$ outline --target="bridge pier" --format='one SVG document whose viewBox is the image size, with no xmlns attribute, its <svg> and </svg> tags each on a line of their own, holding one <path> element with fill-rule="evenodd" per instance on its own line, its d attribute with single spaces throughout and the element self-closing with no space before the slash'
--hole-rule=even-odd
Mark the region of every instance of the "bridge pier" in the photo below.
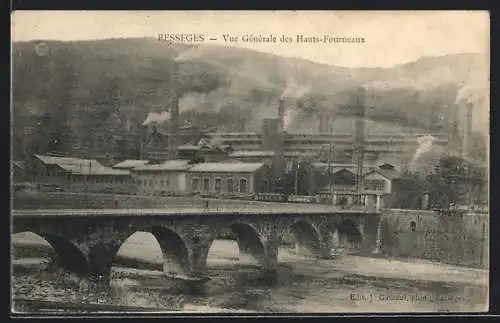
<svg viewBox="0 0 500 323">
<path fill-rule="evenodd" d="M 297 253 L 309 255 L 320 258 L 331 258 L 331 249 L 336 246 L 332 236 L 337 230 L 337 238 L 362 248 L 373 250 L 380 241 L 379 217 L 374 214 L 327 214 L 323 213 L 303 214 L 301 212 L 262 214 L 257 215 L 253 212 L 229 214 L 194 214 L 190 215 L 174 213 L 169 217 L 169 210 L 135 214 L 130 210 L 108 212 L 104 209 L 102 214 L 96 214 L 94 210 L 75 215 L 71 212 L 52 215 L 50 211 L 40 211 L 20 212 L 14 218 L 13 232 L 31 231 L 46 239 L 52 246 L 58 255 L 62 266 L 78 274 L 102 280 L 110 280 L 112 263 L 120 247 L 130 235 L 138 231 L 149 232 L 155 237 L 159 244 L 163 255 L 163 268 L 165 275 L 174 277 L 203 278 L 207 271 L 206 262 L 210 247 L 220 231 L 229 227 L 236 237 L 241 261 L 248 261 L 261 267 L 266 271 L 276 271 L 278 262 L 278 247 L 287 234 L 292 232 L 295 237 Z"/>
<path fill-rule="evenodd" d="M 34 232 L 44 238 L 52 247 L 57 255 L 59 264 L 64 268 L 72 272 L 79 274 L 85 274 L 89 272 L 90 268 L 90 264 L 88 254 L 74 241 L 63 236 L 58 234 L 44 233 L 40 233 Z"/>
</svg>

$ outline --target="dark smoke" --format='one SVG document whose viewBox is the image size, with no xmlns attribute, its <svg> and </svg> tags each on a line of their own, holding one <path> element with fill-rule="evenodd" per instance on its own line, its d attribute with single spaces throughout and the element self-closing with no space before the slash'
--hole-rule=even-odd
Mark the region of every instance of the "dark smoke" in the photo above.
<svg viewBox="0 0 500 323">
<path fill-rule="evenodd" d="M 202 73 L 198 74 L 193 74 L 185 76 L 181 79 L 181 83 L 179 92 L 179 96 L 182 97 L 190 93 L 208 94 L 219 89 L 223 87 L 227 87 L 230 83 L 222 78 L 221 76 L 214 74 L 209 74 Z"/>
</svg>

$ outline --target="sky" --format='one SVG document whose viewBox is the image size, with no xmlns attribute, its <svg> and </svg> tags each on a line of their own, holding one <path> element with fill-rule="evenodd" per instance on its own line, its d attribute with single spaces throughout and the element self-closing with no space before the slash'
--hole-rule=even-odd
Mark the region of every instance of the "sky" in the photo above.
<svg viewBox="0 0 500 323">
<path fill-rule="evenodd" d="M 353 11 L 334 12 L 330 11 L 226 11 L 222 12 L 200 11 L 58 11 L 17 11 L 12 14 L 12 41 L 45 40 L 87 40 L 113 38 L 146 37 L 158 38 L 158 34 L 165 33 L 205 34 L 205 43 L 227 45 L 252 49 L 288 57 L 296 57 L 326 64 L 349 67 L 388 67 L 413 61 L 423 56 L 440 56 L 457 53 L 478 53 L 489 55 L 489 16 L 487 11 L 422 11 L 418 12 L 398 11 L 383 12 Z M 353 37 L 366 39 L 364 43 L 290 43 L 278 42 L 282 34 L 296 40 L 297 35 L 310 36 Z M 277 39 L 277 43 L 245 43 L 240 40 L 245 35 L 274 35 Z M 222 39 L 224 34 L 240 37 L 238 43 L 227 43 Z"/>
</svg>

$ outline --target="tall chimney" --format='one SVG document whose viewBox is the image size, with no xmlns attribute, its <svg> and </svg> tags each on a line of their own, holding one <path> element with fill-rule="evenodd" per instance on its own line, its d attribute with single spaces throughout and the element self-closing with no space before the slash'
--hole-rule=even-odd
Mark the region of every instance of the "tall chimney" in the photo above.
<svg viewBox="0 0 500 323">
<path fill-rule="evenodd" d="M 356 168 L 357 166 L 356 193 L 357 203 L 360 203 L 362 194 L 363 186 L 363 172 L 364 150 L 365 139 L 364 136 L 364 127 L 366 90 L 362 87 L 357 90 L 354 101 L 355 117 L 355 128 L 354 149 L 354 153 Z"/>
<path fill-rule="evenodd" d="M 284 130 L 284 126 L 285 108 L 284 99 L 280 99 L 279 102 L 278 111 L 279 127 L 279 131 L 283 131 Z"/>
<path fill-rule="evenodd" d="M 472 132 L 472 114 L 473 106 L 471 103 L 467 103 L 465 106 L 463 125 L 462 134 L 461 151 L 463 159 L 464 158 L 468 157 L 468 150 L 469 146 L 470 136 Z"/>
<path fill-rule="evenodd" d="M 302 100 L 301 99 L 297 99 L 296 101 L 297 111 L 302 112 L 303 110 L 304 104 Z"/>
<path fill-rule="evenodd" d="M 283 133 L 279 132 L 279 119 L 262 119 L 262 129 L 261 133 L 262 139 L 262 149 L 266 150 L 270 150 L 274 152 L 274 155 L 272 163 L 274 165 L 272 166 L 273 178 L 279 177 L 283 172 L 285 167 L 284 154 L 284 140 Z"/>
<path fill-rule="evenodd" d="M 174 96 L 171 102 L 170 109 L 170 122 L 168 140 L 168 159 L 172 160 L 177 158 L 177 148 L 178 142 L 177 142 L 179 123 L 179 101 L 180 93 L 179 70 L 179 66 L 177 62 L 174 62 L 171 83 L 174 92 Z"/>
</svg>

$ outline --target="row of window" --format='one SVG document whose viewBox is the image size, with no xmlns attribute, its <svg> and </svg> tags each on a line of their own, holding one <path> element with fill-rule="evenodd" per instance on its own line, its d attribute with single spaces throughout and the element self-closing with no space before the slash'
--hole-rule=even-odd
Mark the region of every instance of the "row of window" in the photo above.
<svg viewBox="0 0 500 323">
<path fill-rule="evenodd" d="M 133 180 L 134 184 L 149 187 L 154 187 L 163 186 L 167 187 L 170 185 L 170 181 L 167 179 L 135 179 L 137 180 Z"/>
<path fill-rule="evenodd" d="M 385 190 L 386 184 L 387 183 L 383 180 L 366 180 L 364 184 L 365 188 L 365 190 L 381 191 Z"/>
<path fill-rule="evenodd" d="M 110 176 L 94 176 L 90 177 L 84 176 L 72 176 L 66 173 L 48 172 L 46 176 L 44 173 L 40 173 L 32 174 L 28 176 L 28 180 L 35 180 L 38 178 L 47 176 L 61 178 L 73 183 L 83 182 L 90 183 L 97 183 L 120 184 L 124 184 L 128 182 L 128 179 L 120 177 Z"/>
<path fill-rule="evenodd" d="M 246 178 L 240 178 L 236 186 L 235 185 L 233 178 L 225 178 L 224 181 L 220 178 L 215 178 L 214 180 L 213 191 L 217 193 L 222 192 L 232 193 L 236 192 L 243 193 L 248 193 L 248 183 Z M 201 179 L 201 184 L 200 179 L 196 177 L 191 179 L 191 192 L 198 192 L 202 191 L 207 193 L 212 191 L 211 186 L 211 178 L 206 177 Z"/>
<path fill-rule="evenodd" d="M 70 181 L 74 183 L 78 182 L 97 183 L 118 184 L 125 184 L 129 181 L 128 180 L 124 178 L 105 176 L 107 177 L 89 177 L 85 178 L 81 177 L 72 177 L 71 176 Z"/>
</svg>

